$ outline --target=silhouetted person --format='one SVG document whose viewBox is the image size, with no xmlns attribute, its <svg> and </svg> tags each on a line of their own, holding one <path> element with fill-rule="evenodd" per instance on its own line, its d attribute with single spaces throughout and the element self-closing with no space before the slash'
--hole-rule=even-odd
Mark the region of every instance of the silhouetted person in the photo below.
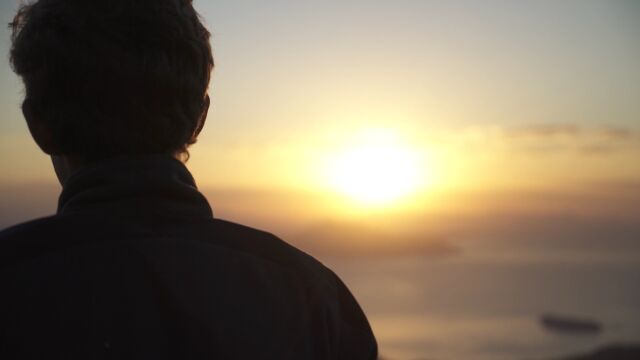
<svg viewBox="0 0 640 360">
<path fill-rule="evenodd" d="M 45 153 L 50 154 L 63 188 L 56 215 L 10 228 L 0 233 L 0 359 L 375 359 L 377 346 L 365 315 L 341 280 L 319 262 L 268 233 L 214 218 L 210 207 L 181 161 L 203 127 L 209 104 L 207 90 L 213 65 L 208 33 L 189 0 L 42 0 L 20 8 L 11 26 L 13 30 L 11 56 L 13 68 L 26 84 L 23 112 L 33 138 Z"/>
</svg>

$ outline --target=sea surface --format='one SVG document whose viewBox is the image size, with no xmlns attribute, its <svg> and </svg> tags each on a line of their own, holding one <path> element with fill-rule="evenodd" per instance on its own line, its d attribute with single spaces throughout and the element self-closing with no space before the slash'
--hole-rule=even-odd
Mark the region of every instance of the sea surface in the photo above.
<svg viewBox="0 0 640 360">
<path fill-rule="evenodd" d="M 378 339 L 381 354 L 385 360 L 450 359 L 460 360 L 545 359 L 591 351 L 600 346 L 615 343 L 640 343 L 640 252 L 635 248 L 610 248 L 605 246 L 589 249 L 557 249 L 552 245 L 530 247 L 471 240 L 457 244 L 463 249 L 459 255 L 441 258 L 417 255 L 361 259 L 347 258 L 320 258 L 340 275 L 355 295 L 367 314 Z M 548 331 L 540 325 L 539 317 L 546 313 L 598 320 L 605 329 L 598 335 L 559 334 Z"/>
</svg>

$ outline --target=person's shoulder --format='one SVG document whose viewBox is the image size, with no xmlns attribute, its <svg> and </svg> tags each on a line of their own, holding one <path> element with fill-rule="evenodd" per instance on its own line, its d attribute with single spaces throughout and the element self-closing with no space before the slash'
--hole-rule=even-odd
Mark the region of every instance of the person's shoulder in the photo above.
<svg viewBox="0 0 640 360">
<path fill-rule="evenodd" d="M 256 256 L 261 257 L 267 260 L 285 265 L 303 265 L 318 271 L 327 271 L 326 267 L 313 257 L 285 241 L 273 233 L 226 220 L 218 219 L 214 219 L 213 223 L 216 233 L 221 236 L 216 238 L 216 240 L 221 240 L 232 246 L 236 251 L 249 252 Z"/>
<path fill-rule="evenodd" d="M 56 226 L 59 221 L 58 216 L 50 216 L 46 217 L 40 218 L 17 224 L 6 228 L 0 231 L 0 247 L 6 246 L 16 240 L 30 239 L 40 235 L 50 233 Z"/>
<path fill-rule="evenodd" d="M 15 225 L 0 231 L 0 268 L 18 264 L 28 260 L 49 254 L 56 253 L 75 246 L 91 238 L 90 234 L 98 234 L 104 231 L 106 226 L 98 227 L 99 223 L 90 217 L 59 215 L 47 216 Z"/>
<path fill-rule="evenodd" d="M 217 234 L 222 235 L 215 240 L 225 242 L 236 251 L 245 252 L 253 256 L 278 265 L 284 269 L 295 272 L 302 276 L 307 276 L 312 278 L 320 285 L 332 287 L 336 287 L 335 274 L 317 259 L 292 245 L 279 237 L 273 233 L 225 220 L 218 219 L 214 219 L 213 222 Z"/>
<path fill-rule="evenodd" d="M 9 265 L 7 264 L 18 262 L 26 256 L 33 255 L 34 252 L 38 252 L 46 248 L 47 243 L 52 244 L 51 240 L 56 238 L 60 230 L 60 225 L 61 219 L 57 216 L 49 216 L 14 225 L 0 231 L 0 268 Z"/>
<path fill-rule="evenodd" d="M 334 320 L 330 326 L 334 327 L 334 332 L 340 334 L 339 348 L 337 352 L 340 359 L 377 359 L 377 343 L 367 319 L 360 306 L 348 288 L 334 272 L 313 257 L 296 248 L 273 234 L 242 225 L 216 219 L 216 225 L 222 233 L 228 235 L 237 244 L 245 244 L 248 251 L 257 256 L 280 264 L 296 274 L 304 283 L 311 292 L 314 305 L 319 307 Z"/>
</svg>

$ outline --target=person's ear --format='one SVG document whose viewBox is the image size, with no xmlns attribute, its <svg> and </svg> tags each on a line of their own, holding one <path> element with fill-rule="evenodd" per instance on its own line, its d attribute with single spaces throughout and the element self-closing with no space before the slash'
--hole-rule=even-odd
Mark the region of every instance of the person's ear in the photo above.
<svg viewBox="0 0 640 360">
<path fill-rule="evenodd" d="M 205 97 L 203 101 L 203 109 L 201 117 L 199 120 L 198 127 L 197 127 L 193 137 L 196 138 L 202 130 L 205 124 L 207 118 L 208 112 L 210 105 L 210 99 L 209 95 L 205 95 Z"/>
<path fill-rule="evenodd" d="M 26 98 L 23 102 L 22 107 L 22 111 L 32 137 L 41 150 L 47 154 L 52 155 L 60 155 L 60 146 L 56 141 L 50 128 L 39 115 L 39 111 L 35 108 L 29 98 Z"/>
</svg>

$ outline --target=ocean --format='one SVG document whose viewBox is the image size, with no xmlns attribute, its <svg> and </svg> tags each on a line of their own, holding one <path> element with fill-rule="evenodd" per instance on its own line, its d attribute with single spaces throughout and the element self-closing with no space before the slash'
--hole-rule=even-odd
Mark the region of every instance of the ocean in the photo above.
<svg viewBox="0 0 640 360">
<path fill-rule="evenodd" d="M 459 255 L 440 258 L 413 256 L 380 257 L 364 259 L 346 258 L 321 258 L 323 262 L 340 275 L 350 288 L 367 314 L 378 339 L 381 356 L 386 360 L 455 360 L 546 359 L 587 352 L 611 343 L 640 343 L 640 254 L 636 247 L 624 248 L 607 247 L 559 249 L 550 244 L 531 247 L 514 244 L 467 240 L 458 244 L 462 250 Z M 596 320 L 604 326 L 600 334 L 568 334 L 551 332 L 540 325 L 540 316 L 547 313 Z"/>
</svg>

